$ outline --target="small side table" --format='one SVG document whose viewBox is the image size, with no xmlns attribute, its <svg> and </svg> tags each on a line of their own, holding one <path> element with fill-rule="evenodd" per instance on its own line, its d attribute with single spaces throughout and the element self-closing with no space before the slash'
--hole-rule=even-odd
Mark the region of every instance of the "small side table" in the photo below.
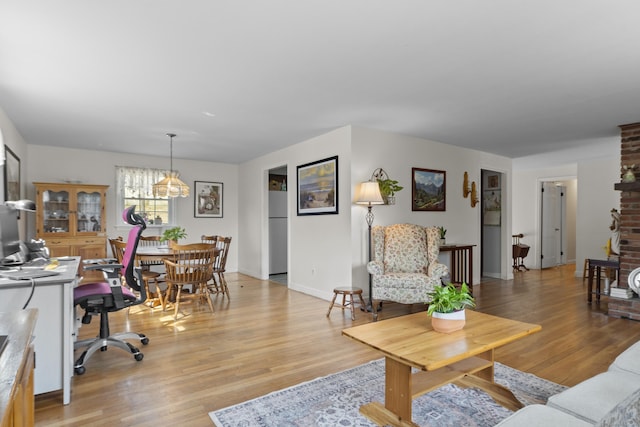
<svg viewBox="0 0 640 427">
<path fill-rule="evenodd" d="M 611 260 L 587 259 L 588 265 L 587 264 L 588 273 L 588 303 L 591 303 L 593 294 L 596 294 L 596 302 L 600 303 L 600 296 L 602 295 L 601 288 L 602 268 L 609 269 L 616 271 L 616 279 L 619 279 L 619 271 L 620 267 L 619 260 Z M 594 278 L 595 276 L 596 287 L 594 292 L 593 286 Z"/>
<path fill-rule="evenodd" d="M 354 295 L 358 295 L 359 300 L 362 307 L 367 307 L 362 297 L 363 290 L 360 288 L 338 287 L 333 290 L 334 294 L 329 308 L 325 317 L 329 317 L 331 310 L 335 305 L 341 308 L 343 312 L 345 308 L 350 309 L 351 313 L 351 319 L 355 321 L 354 299 Z M 342 304 L 336 304 L 335 302 L 338 295 L 342 295 Z M 349 298 L 347 301 L 347 295 Z"/>
</svg>

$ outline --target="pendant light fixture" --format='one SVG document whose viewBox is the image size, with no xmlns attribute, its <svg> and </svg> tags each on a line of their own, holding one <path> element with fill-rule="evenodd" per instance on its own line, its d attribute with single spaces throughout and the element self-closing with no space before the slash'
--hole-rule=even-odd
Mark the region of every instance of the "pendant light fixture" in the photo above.
<svg viewBox="0 0 640 427">
<path fill-rule="evenodd" d="M 179 179 L 179 174 L 173 170 L 172 150 L 173 138 L 177 135 L 172 133 L 165 134 L 170 137 L 170 170 L 168 174 L 166 174 L 164 179 L 153 185 L 153 191 L 154 197 L 188 197 L 190 191 L 189 186 Z"/>
</svg>

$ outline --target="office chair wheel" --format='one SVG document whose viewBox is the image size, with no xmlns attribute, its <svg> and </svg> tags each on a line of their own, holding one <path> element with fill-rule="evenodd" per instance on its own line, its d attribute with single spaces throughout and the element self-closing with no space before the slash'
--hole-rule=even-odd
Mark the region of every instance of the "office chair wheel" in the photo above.
<svg viewBox="0 0 640 427">
<path fill-rule="evenodd" d="M 144 356 L 142 353 L 136 353 L 134 356 L 134 357 L 136 361 L 140 361 L 143 360 Z"/>
<path fill-rule="evenodd" d="M 75 367 L 74 372 L 78 375 L 83 375 L 85 373 L 86 369 L 84 366 L 78 366 L 80 367 Z"/>
<path fill-rule="evenodd" d="M 147 345 L 149 342 L 149 338 L 145 337 L 141 339 L 141 343 L 144 345 Z"/>
</svg>

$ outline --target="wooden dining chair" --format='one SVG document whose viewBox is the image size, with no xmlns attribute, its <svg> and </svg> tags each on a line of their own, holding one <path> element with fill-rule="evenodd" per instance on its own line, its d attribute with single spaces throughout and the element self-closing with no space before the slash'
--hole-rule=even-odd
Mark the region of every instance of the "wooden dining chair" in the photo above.
<svg viewBox="0 0 640 427">
<path fill-rule="evenodd" d="M 208 243 L 215 244 L 219 252 L 214 263 L 214 274 L 208 286 L 211 293 L 226 295 L 229 300 L 230 298 L 230 294 L 224 274 L 226 270 L 226 262 L 229 248 L 231 241 L 231 237 L 227 237 L 214 235 L 202 235 L 200 240 L 204 243 Z"/>
<path fill-rule="evenodd" d="M 180 245 L 171 246 L 173 253 L 171 257 L 163 260 L 165 265 L 166 273 L 165 277 L 167 284 L 167 288 L 165 294 L 165 308 L 167 304 L 169 296 L 175 289 L 174 315 L 174 319 L 177 319 L 181 299 L 187 295 L 200 300 L 206 300 L 213 314 L 214 310 L 209 289 L 207 285 L 213 275 L 213 266 L 218 251 L 214 244 L 200 243 Z M 193 292 L 191 295 L 182 293 L 184 285 L 189 285 L 193 286 Z"/>
<path fill-rule="evenodd" d="M 158 279 L 160 273 L 142 269 L 142 275 L 143 283 L 145 287 L 147 298 L 144 304 L 152 308 L 156 306 L 156 304 L 160 304 L 164 311 L 164 297 Z M 109 239 L 109 243 L 114 256 L 118 261 L 118 263 L 122 263 L 124 258 L 124 252 L 127 243 L 123 241 L 122 236 L 114 239 Z M 152 296 L 149 285 L 152 280 L 155 283 L 156 297 Z"/>
<path fill-rule="evenodd" d="M 232 237 L 218 236 L 216 246 L 219 251 L 219 253 L 215 261 L 213 272 L 214 272 L 213 279 L 216 289 L 219 289 L 219 292 L 226 296 L 230 300 L 230 295 L 225 276 L 227 258 Z"/>
</svg>

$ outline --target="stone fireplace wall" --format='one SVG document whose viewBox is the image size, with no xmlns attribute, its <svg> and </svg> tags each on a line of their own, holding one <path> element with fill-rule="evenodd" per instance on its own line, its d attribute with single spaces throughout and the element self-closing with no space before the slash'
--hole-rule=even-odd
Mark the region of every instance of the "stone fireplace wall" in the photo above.
<svg viewBox="0 0 640 427">
<path fill-rule="evenodd" d="M 620 126 L 621 132 L 621 172 L 622 166 L 636 165 L 635 172 L 638 181 L 630 183 L 616 183 L 614 187 L 620 191 L 620 233 L 621 237 L 620 248 L 620 273 L 618 283 L 620 287 L 628 287 L 628 276 L 635 268 L 640 267 L 640 123 L 633 123 Z M 636 297 L 630 300 L 609 298 L 608 312 L 611 317 L 626 318 L 640 320 L 640 299 Z"/>
</svg>

